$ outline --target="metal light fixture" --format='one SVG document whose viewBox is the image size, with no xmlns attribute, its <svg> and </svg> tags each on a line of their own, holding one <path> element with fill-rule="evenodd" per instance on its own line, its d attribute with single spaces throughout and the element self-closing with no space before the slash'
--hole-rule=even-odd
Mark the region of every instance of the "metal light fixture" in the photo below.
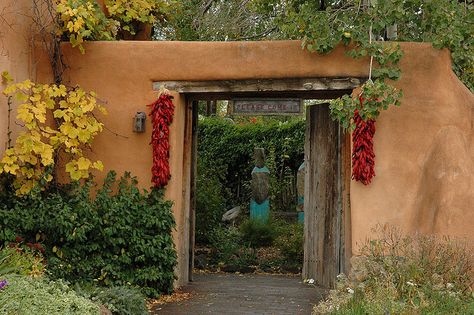
<svg viewBox="0 0 474 315">
<path fill-rule="evenodd" d="M 134 118 L 134 122 L 133 129 L 134 132 L 141 133 L 145 132 L 145 125 L 146 117 L 146 113 L 142 112 L 137 112 Z"/>
</svg>

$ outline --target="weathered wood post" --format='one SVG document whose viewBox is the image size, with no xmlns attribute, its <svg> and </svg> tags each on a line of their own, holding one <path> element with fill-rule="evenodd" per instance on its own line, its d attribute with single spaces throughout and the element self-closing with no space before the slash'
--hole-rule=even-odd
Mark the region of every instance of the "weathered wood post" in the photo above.
<svg viewBox="0 0 474 315">
<path fill-rule="evenodd" d="M 304 222 L 304 190 L 305 168 L 305 162 L 303 161 L 298 170 L 297 175 L 297 204 L 298 220 L 299 224 Z"/>
<path fill-rule="evenodd" d="M 254 151 L 255 166 L 252 172 L 252 198 L 250 204 L 250 218 L 260 220 L 264 222 L 268 222 L 270 205 L 268 197 L 269 197 L 269 177 L 270 171 L 265 165 L 265 154 L 263 148 L 255 148 Z"/>
</svg>

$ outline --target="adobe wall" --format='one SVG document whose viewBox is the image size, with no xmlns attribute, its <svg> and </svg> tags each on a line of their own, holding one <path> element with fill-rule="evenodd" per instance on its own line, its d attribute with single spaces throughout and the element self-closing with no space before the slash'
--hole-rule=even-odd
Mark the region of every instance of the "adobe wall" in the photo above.
<svg viewBox="0 0 474 315">
<path fill-rule="evenodd" d="M 31 29 L 31 0 L 2 0 L 0 4 L 0 73 L 7 70 L 15 80 L 22 81 L 32 77 L 32 67 L 30 62 L 32 54 L 31 44 L 32 40 Z M 8 113 L 7 98 L 2 95 L 0 97 L 0 157 L 7 146 L 7 135 Z M 13 137 L 19 131 L 20 127 L 12 123 Z M 13 118 L 16 114 L 12 111 Z M 13 107 L 17 106 L 14 103 Z"/>
<path fill-rule="evenodd" d="M 474 184 L 474 138 L 473 123 L 474 97 L 451 72 L 449 52 L 432 49 L 430 44 L 404 43 L 402 47 L 405 53 L 402 63 L 402 79 L 396 84 L 405 91 L 402 106 L 382 113 L 377 123 L 377 132 L 375 136 L 376 176 L 369 187 L 356 182 L 351 183 L 352 240 L 354 248 L 370 235 L 370 228 L 379 223 L 397 225 L 407 231 L 433 232 L 468 238 L 472 245 L 474 241 Z M 153 101 L 156 96 L 152 89 L 152 81 L 181 80 L 214 80 L 275 78 L 367 76 L 368 60 L 354 60 L 345 56 L 341 47 L 324 57 L 303 51 L 298 41 L 256 42 L 123 42 L 94 42 L 86 45 L 86 54 L 82 55 L 76 50 L 64 45 L 66 61 L 70 68 L 66 76 L 69 84 L 80 84 L 83 88 L 96 91 L 101 99 L 106 100 L 109 113 L 103 120 L 109 130 L 99 136 L 93 147 L 92 157 L 103 160 L 107 170 L 114 169 L 120 173 L 127 170 L 138 176 L 143 187 L 149 187 L 151 174 L 150 120 L 145 134 L 133 134 L 132 129 L 132 117 L 138 111 L 147 111 L 146 105 Z M 189 222 L 186 216 L 189 175 L 189 152 L 185 150 L 185 132 L 186 106 L 183 98 L 176 95 L 176 115 L 171 131 L 171 168 L 172 178 L 167 188 L 167 197 L 174 200 L 174 211 L 178 226 L 175 236 L 179 257 L 178 273 L 182 284 L 187 273 L 187 244 Z M 38 68 L 38 79 L 50 82 L 48 66 Z"/>
</svg>

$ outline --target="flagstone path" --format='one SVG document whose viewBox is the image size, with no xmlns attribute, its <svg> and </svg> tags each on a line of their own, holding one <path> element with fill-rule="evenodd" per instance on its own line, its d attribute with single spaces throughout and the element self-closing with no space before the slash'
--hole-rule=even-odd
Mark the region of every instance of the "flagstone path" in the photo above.
<svg viewBox="0 0 474 315">
<path fill-rule="evenodd" d="M 281 315 L 311 314 L 312 306 L 320 300 L 325 292 L 323 289 L 302 283 L 301 276 L 247 274 L 243 275 L 233 274 L 194 274 L 194 282 L 183 288 L 183 292 L 191 292 L 191 298 L 184 301 L 170 303 L 163 305 L 157 305 L 150 314 L 179 315 L 194 315 L 207 314 L 230 315 L 251 315 L 258 314 Z"/>
</svg>

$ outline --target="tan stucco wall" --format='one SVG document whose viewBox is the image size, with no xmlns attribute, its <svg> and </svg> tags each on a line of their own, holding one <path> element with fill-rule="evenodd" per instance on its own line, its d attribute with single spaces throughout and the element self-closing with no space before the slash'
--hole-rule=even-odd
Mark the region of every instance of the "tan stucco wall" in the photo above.
<svg viewBox="0 0 474 315">
<path fill-rule="evenodd" d="M 474 209 L 473 174 L 474 140 L 473 123 L 474 97 L 458 80 L 451 71 L 449 53 L 433 49 L 430 44 L 404 43 L 402 47 L 406 54 L 402 62 L 402 79 L 397 84 L 405 93 L 402 106 L 383 113 L 377 123 L 377 132 L 375 137 L 376 171 L 377 175 L 371 185 L 367 187 L 355 182 L 351 184 L 352 239 L 354 248 L 370 234 L 370 228 L 378 223 L 398 225 L 406 231 L 434 232 L 468 238 L 472 245 L 474 238 Z M 112 132 L 106 131 L 96 139 L 91 155 L 103 161 L 107 169 L 114 169 L 120 173 L 127 170 L 138 176 L 143 186 L 148 187 L 150 182 L 151 150 L 149 143 L 151 126 L 148 119 L 146 134 L 133 134 L 131 123 L 136 111 L 147 111 L 146 106 L 157 96 L 152 90 L 152 81 L 179 80 L 211 80 L 265 78 L 326 77 L 367 76 L 368 60 L 354 60 L 345 56 L 342 47 L 325 56 L 318 56 L 301 50 L 300 43 L 295 41 L 275 42 L 232 42 L 228 43 L 180 42 L 98 42 L 87 44 L 85 56 L 65 45 L 66 61 L 70 68 L 65 77 L 69 84 L 79 84 L 86 89 L 95 90 L 107 103 L 109 115 L 102 120 Z M 184 100 L 176 95 L 176 115 L 171 131 L 171 168 L 172 178 L 167 189 L 167 197 L 175 201 L 174 210 L 178 226 L 175 238 L 179 256 L 178 274 L 186 275 L 188 255 L 186 245 L 189 226 L 183 210 L 187 208 L 183 199 L 189 179 L 186 161 L 189 152 L 184 152 L 186 110 Z M 38 78 L 50 82 L 47 66 L 38 70 Z"/>
<path fill-rule="evenodd" d="M 24 80 L 32 77 L 31 54 L 31 42 L 32 37 L 31 32 L 31 0 L 1 0 L 0 5 L 0 72 L 8 71 L 15 80 Z M 7 145 L 7 133 L 8 115 L 7 98 L 0 94 L 0 155 L 3 153 Z M 13 137 L 21 129 L 12 122 L 12 131 L 14 132 Z M 16 114 L 12 111 L 13 118 Z"/>
</svg>

